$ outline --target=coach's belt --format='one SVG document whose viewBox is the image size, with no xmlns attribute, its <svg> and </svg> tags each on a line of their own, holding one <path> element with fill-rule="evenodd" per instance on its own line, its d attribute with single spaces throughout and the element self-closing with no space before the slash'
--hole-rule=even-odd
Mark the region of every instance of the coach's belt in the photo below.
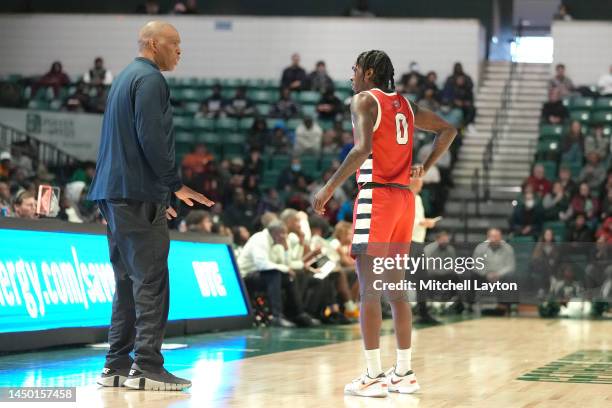
<svg viewBox="0 0 612 408">
<path fill-rule="evenodd" d="M 365 183 L 360 183 L 359 186 L 360 189 L 368 189 L 384 187 L 399 188 L 397 189 L 410 190 L 409 186 L 396 183 L 381 183 L 371 182 L 367 182 Z"/>
</svg>

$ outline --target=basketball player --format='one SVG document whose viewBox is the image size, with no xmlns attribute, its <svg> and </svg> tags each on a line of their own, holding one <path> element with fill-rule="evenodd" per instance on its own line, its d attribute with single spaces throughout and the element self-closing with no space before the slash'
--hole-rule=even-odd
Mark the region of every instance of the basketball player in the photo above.
<svg viewBox="0 0 612 408">
<path fill-rule="evenodd" d="M 412 177 L 422 177 L 428 170 L 448 149 L 456 134 L 456 129 L 435 114 L 409 101 L 394 90 L 394 68 L 388 55 L 384 51 L 372 50 L 360 54 L 353 68 L 352 86 L 355 93 L 351 105 L 355 145 L 337 171 L 313 199 L 313 209 L 323 215 L 327 203 L 336 188 L 340 187 L 349 176 L 356 172 L 359 189 L 354 208 L 353 224 L 354 234 L 351 255 L 356 258 L 361 296 L 360 324 L 364 343 L 367 372 L 345 386 L 345 394 L 374 397 L 386 397 L 388 392 L 413 393 L 420 388 L 411 367 L 411 310 L 405 290 L 385 290 L 384 294 L 391 305 L 397 344 L 397 361 L 395 366 L 384 373 L 381 364 L 379 341 L 382 318 L 380 281 L 377 287 L 375 280 L 381 280 L 386 283 L 398 283 L 404 279 L 405 268 L 398 266 L 387 269 L 381 274 L 373 269 L 380 259 L 409 253 L 414 217 L 414 197 L 408 186 Z M 412 165 L 413 135 L 415 127 L 436 133 L 432 151 L 422 165 Z"/>
</svg>

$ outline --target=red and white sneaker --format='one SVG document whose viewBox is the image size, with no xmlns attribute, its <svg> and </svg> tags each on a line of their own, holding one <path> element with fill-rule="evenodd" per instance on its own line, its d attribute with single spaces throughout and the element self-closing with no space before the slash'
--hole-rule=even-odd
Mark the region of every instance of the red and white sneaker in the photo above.
<svg viewBox="0 0 612 408">
<path fill-rule="evenodd" d="M 388 393 L 387 386 L 387 379 L 384 373 L 381 373 L 378 377 L 374 378 L 369 377 L 367 373 L 365 373 L 350 383 L 345 385 L 344 392 L 347 395 L 370 397 L 387 397 Z"/>
<path fill-rule="evenodd" d="M 388 387 L 388 392 L 395 392 L 405 394 L 409 394 L 417 392 L 420 388 L 415 375 L 413 371 L 409 370 L 404 376 L 397 375 L 395 371 L 395 367 L 394 367 L 387 371 L 386 375 Z"/>
</svg>

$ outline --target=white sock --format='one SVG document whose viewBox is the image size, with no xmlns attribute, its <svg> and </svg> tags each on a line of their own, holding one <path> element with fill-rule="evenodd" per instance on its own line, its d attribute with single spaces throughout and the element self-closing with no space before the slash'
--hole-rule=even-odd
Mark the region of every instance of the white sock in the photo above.
<svg viewBox="0 0 612 408">
<path fill-rule="evenodd" d="M 344 303 L 344 307 L 346 312 L 352 312 L 356 310 L 357 309 L 357 305 L 351 300 L 348 301 Z"/>
<path fill-rule="evenodd" d="M 365 355 L 367 367 L 367 373 L 370 378 L 374 378 L 382 373 L 382 366 L 381 362 L 380 349 L 373 349 L 371 350 L 365 350 Z"/>
<path fill-rule="evenodd" d="M 401 376 L 405 375 L 411 368 L 411 348 L 406 349 L 397 349 L 397 361 L 395 369 L 395 373 Z"/>
</svg>

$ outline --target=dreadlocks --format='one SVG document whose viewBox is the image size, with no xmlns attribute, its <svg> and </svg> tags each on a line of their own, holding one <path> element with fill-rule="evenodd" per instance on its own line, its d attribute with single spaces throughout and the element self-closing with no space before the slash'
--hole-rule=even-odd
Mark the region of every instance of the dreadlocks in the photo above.
<svg viewBox="0 0 612 408">
<path fill-rule="evenodd" d="M 359 55 L 356 62 L 362 69 L 364 73 L 369 69 L 372 68 L 374 72 L 372 80 L 382 91 L 387 92 L 395 91 L 394 76 L 394 69 L 391 61 L 388 55 L 384 51 L 376 50 L 372 50 L 363 52 Z"/>
</svg>

